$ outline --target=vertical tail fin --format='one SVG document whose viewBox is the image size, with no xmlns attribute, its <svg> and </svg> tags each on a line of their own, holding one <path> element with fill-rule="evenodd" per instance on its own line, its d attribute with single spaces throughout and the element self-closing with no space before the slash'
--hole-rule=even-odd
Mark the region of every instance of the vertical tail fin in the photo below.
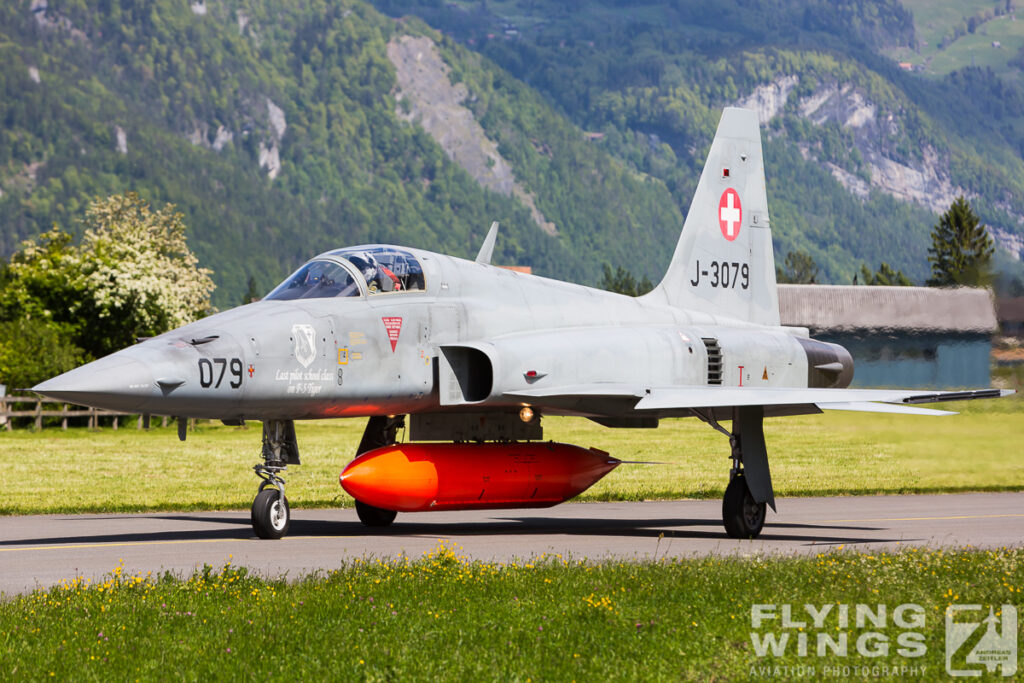
<svg viewBox="0 0 1024 683">
<path fill-rule="evenodd" d="M 766 325 L 780 325 L 772 240 L 770 231 L 760 130 L 755 111 L 726 107 L 721 118 L 671 262 L 664 279 L 647 297 L 674 306 Z"/>
</svg>

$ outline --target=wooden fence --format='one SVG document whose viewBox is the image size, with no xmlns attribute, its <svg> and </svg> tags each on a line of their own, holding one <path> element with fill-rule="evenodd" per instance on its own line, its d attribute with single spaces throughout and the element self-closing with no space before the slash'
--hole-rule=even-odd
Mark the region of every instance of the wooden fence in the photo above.
<svg viewBox="0 0 1024 683">
<path fill-rule="evenodd" d="M 79 406 L 40 398 L 34 395 L 9 395 L 0 397 L 0 425 L 9 432 L 14 428 L 14 420 L 28 418 L 24 420 L 24 424 L 33 424 L 36 430 L 42 430 L 46 424 L 43 418 L 60 418 L 61 428 L 66 430 L 70 418 L 87 418 L 89 429 L 98 428 L 100 418 L 112 418 L 112 429 L 118 429 L 120 419 L 125 418 L 137 417 L 136 424 L 137 429 L 148 429 L 150 425 L 150 416 L 104 410 Z M 162 423 L 165 427 L 169 418 L 163 416 Z"/>
</svg>

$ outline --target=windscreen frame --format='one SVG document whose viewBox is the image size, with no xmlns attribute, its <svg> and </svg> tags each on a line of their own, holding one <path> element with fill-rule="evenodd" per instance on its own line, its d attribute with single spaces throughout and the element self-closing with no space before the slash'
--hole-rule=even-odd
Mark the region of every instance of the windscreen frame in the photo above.
<svg viewBox="0 0 1024 683">
<path fill-rule="evenodd" d="M 262 300 L 287 301 L 340 298 L 340 299 L 361 298 L 365 299 L 367 295 L 366 282 L 362 275 L 348 260 L 336 257 L 332 254 L 321 254 L 304 263 L 276 286 Z M 317 262 L 329 264 L 335 266 L 345 273 L 351 281 L 355 288 L 354 293 L 341 296 L 337 294 L 326 296 L 298 296 L 286 298 L 279 296 L 271 298 L 278 290 L 287 291 L 291 288 L 284 286 L 299 276 L 303 270 L 317 263 Z"/>
</svg>

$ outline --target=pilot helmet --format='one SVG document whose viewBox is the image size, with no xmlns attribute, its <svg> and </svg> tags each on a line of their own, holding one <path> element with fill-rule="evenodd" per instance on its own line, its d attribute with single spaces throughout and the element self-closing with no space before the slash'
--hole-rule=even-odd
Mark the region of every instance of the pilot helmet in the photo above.
<svg viewBox="0 0 1024 683">
<path fill-rule="evenodd" d="M 359 252 L 351 254 L 345 256 L 363 275 L 368 281 L 376 275 L 377 267 L 376 259 L 372 255 L 367 252 Z"/>
</svg>

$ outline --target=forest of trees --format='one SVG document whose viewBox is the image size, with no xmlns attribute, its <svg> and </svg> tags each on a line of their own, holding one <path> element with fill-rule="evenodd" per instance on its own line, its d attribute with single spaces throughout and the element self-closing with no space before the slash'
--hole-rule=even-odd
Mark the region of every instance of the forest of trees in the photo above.
<svg viewBox="0 0 1024 683">
<path fill-rule="evenodd" d="M 986 224 L 1014 227 L 1016 213 L 1024 215 L 1024 92 L 980 69 L 960 71 L 944 81 L 915 80 L 876 55 L 878 48 L 914 42 L 912 18 L 897 1 L 726 0 L 712 7 L 696 0 L 669 3 L 527 2 L 522 12 L 536 22 L 512 27 L 486 4 L 377 0 L 376 6 L 395 16 L 419 14 L 450 38 L 409 15 L 397 22 L 360 1 L 280 4 L 266 0 L 229 0 L 206 4 L 206 15 L 194 14 L 186 3 L 158 4 L 132 0 L 108 0 L 99 11 L 83 0 L 54 0 L 39 14 L 24 0 L 0 6 L 0 256 L 56 223 L 80 239 L 84 207 L 94 197 L 134 190 L 157 206 L 171 201 L 183 213 L 199 263 L 216 271 L 215 306 L 235 304 L 249 291 L 266 291 L 301 261 L 324 249 L 365 242 L 394 242 L 472 257 L 492 219 L 503 222 L 494 262 L 530 265 L 538 273 L 597 285 L 605 262 L 655 281 L 663 275 L 723 105 L 785 74 L 799 74 L 795 98 L 831 82 L 854 86 L 894 118 L 893 133 L 881 142 L 892 157 L 917 162 L 925 145 L 948 151 L 954 182 L 976 194 L 971 202 Z M 818 282 L 851 282 L 863 265 L 887 263 L 917 284 L 927 279 L 931 211 L 875 191 L 864 200 L 849 193 L 821 163 L 825 162 L 866 181 L 868 168 L 844 126 L 810 124 L 790 103 L 765 132 L 765 156 L 774 241 L 780 264 L 787 253 L 805 252 L 819 267 Z M 484 190 L 425 133 L 395 116 L 394 70 L 386 55 L 386 42 L 399 33 L 429 34 L 470 97 L 465 101 L 558 231 L 556 238 L 542 232 L 519 201 Z M 280 157 L 280 174 L 271 180 L 261 161 L 272 148 Z M 953 93 L 967 93 L 955 111 L 947 105 Z M 279 132 L 272 108 L 280 108 L 287 128 Z"/>
<path fill-rule="evenodd" d="M 799 80 L 783 113 L 772 122 L 764 144 L 777 260 L 792 251 L 809 253 L 820 266 L 820 282 L 851 282 L 864 263 L 887 263 L 920 285 L 928 278 L 928 233 L 936 218 L 931 211 L 875 191 L 864 201 L 850 194 L 820 163 L 828 162 L 865 181 L 870 179 L 866 163 L 855 146 L 851 129 L 831 123 L 816 126 L 797 112 L 796 100 L 827 84 L 857 88 L 892 123 L 876 142 L 892 159 L 917 164 L 928 147 L 948 155 L 953 184 L 969 190 L 977 212 L 989 224 L 1020 232 L 1017 216 L 1024 215 L 1024 91 L 1018 82 L 979 68 L 963 69 L 944 79 L 927 79 L 904 72 L 877 52 L 883 47 L 915 45 L 913 17 L 897 0 L 824 2 L 727 0 L 710 4 L 695 1 L 629 3 L 601 0 L 565 4 L 533 0 L 498 6 L 486 3 L 457 5 L 433 0 L 374 0 L 376 7 L 394 16 L 415 14 L 474 48 L 544 94 L 581 127 L 604 133 L 600 145 L 638 170 L 663 180 L 685 213 L 721 108 L 762 85 L 795 73 Z M 799 148 L 813 150 L 815 160 L 807 160 Z M 1022 273 L 1007 257 L 1000 265 Z"/>
<path fill-rule="evenodd" d="M 210 4 L 208 15 L 195 16 L 186 5 L 119 0 L 98 13 L 79 2 L 52 2 L 46 16 L 66 18 L 73 30 L 41 25 L 23 2 L 0 5 L 0 113 L 5 122 L 0 160 L 0 254 L 10 254 L 22 240 L 58 223 L 78 237 L 83 207 L 92 197 L 132 190 L 154 202 L 174 202 L 185 215 L 199 260 L 216 271 L 218 306 L 236 302 L 252 280 L 264 292 L 299 263 L 317 252 L 349 244 L 386 241 L 471 257 L 493 219 L 503 222 L 494 261 L 532 266 L 536 272 L 595 284 L 603 261 L 625 262 L 636 248 L 655 253 L 664 239 L 673 240 L 683 218 L 663 182 L 641 176 L 593 144 L 530 89 L 434 33 L 461 78 L 473 84 L 473 98 L 484 126 L 560 233 L 554 238 L 541 231 L 519 201 L 484 190 L 421 129 L 400 121 L 395 115 L 394 74 L 385 46 L 399 26 L 365 4 L 321 2 L 282 5 L 264 0 Z M 259 164 L 261 148 L 278 147 L 282 171 L 273 181 Z M 270 118 L 268 101 L 283 112 L 287 128 L 280 137 Z M 233 134 L 218 150 L 213 149 L 219 129 Z M 126 150 L 118 152 L 117 127 L 125 132 Z M 425 26 L 407 24 L 403 30 L 433 33 Z M 651 270 L 665 265 L 655 258 Z"/>
</svg>

